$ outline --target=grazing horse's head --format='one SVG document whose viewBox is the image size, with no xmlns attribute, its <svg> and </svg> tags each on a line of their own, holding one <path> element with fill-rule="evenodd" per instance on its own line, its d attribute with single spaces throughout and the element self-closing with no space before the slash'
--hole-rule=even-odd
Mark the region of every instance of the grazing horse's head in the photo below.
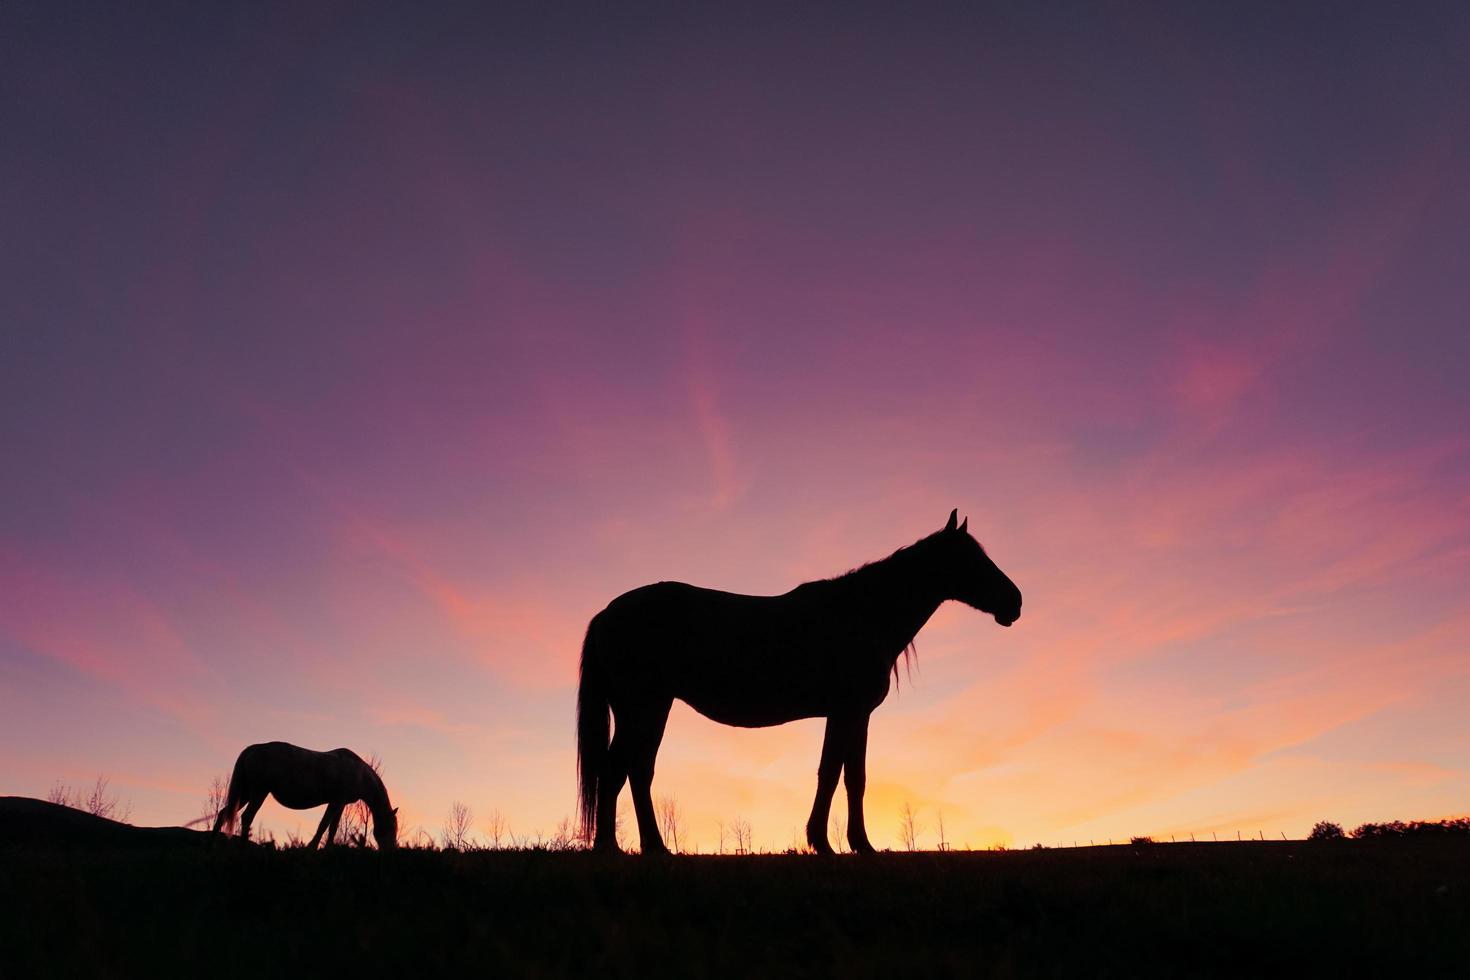
<svg viewBox="0 0 1470 980">
<path fill-rule="evenodd" d="M 381 816 L 374 816 L 373 823 L 373 832 L 376 843 L 381 850 L 393 849 L 397 847 L 398 828 L 397 823 L 398 807 L 393 807 Z"/>
<path fill-rule="evenodd" d="M 998 568 L 967 529 L 967 519 L 963 522 L 957 522 L 957 511 L 952 511 L 946 527 L 933 537 L 936 552 L 940 555 L 941 580 L 948 591 L 945 597 L 963 602 L 983 612 L 993 615 L 998 624 L 1009 627 L 1020 617 L 1022 602 L 1021 592 L 1008 576 Z"/>
</svg>

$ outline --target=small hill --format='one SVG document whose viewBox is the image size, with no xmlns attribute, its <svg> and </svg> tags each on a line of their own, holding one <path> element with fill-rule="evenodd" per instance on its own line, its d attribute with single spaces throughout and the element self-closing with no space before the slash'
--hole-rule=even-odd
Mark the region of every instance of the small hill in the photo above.
<svg viewBox="0 0 1470 980">
<path fill-rule="evenodd" d="M 178 827 L 139 827 L 93 815 L 80 810 L 33 798 L 8 796 L 0 798 L 0 843 L 6 846 L 119 847 L 199 846 L 211 840 L 211 833 Z"/>
</svg>

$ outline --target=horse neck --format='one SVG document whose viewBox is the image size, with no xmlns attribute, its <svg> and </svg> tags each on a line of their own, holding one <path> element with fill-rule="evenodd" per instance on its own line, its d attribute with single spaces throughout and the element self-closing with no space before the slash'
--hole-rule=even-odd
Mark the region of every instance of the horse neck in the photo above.
<svg viewBox="0 0 1470 980">
<path fill-rule="evenodd" d="M 885 655 L 891 652 L 895 660 L 937 609 L 944 597 L 922 549 L 917 545 L 901 550 L 854 573 L 855 594 L 863 604 L 864 616 L 879 627 Z"/>
<path fill-rule="evenodd" d="M 375 821 L 386 814 L 390 807 L 386 788 L 380 777 L 369 767 L 364 764 L 364 771 L 361 783 L 361 799 L 366 804 L 373 815 Z"/>
</svg>

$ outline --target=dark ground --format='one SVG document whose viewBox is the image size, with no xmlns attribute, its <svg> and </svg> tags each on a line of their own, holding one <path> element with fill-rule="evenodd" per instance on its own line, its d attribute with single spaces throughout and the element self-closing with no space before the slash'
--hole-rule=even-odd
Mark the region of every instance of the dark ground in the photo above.
<svg viewBox="0 0 1470 980">
<path fill-rule="evenodd" d="M 1470 842 L 1463 838 L 1424 840 L 1148 845 L 1008 852 L 888 854 L 869 859 L 801 856 L 602 858 L 583 853 L 376 851 L 339 848 L 325 852 L 220 846 L 15 843 L 0 847 L 0 970 L 6 976 L 276 976 L 312 973 L 420 976 L 453 972 L 485 976 L 685 976 L 1204 975 L 1466 975 L 1470 970 Z"/>
</svg>

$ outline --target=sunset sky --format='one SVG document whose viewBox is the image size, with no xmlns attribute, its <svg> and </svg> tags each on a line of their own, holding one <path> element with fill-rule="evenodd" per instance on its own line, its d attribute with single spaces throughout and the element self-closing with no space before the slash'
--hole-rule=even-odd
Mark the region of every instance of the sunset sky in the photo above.
<svg viewBox="0 0 1470 980">
<path fill-rule="evenodd" d="M 549 833 L 575 809 L 573 722 L 579 643 L 589 618 L 620 592 L 661 578 L 767 594 L 880 557 L 939 528 L 954 506 L 1026 597 L 1013 629 L 951 603 L 920 633 L 914 672 L 873 716 L 867 811 L 875 845 L 898 847 L 898 808 L 911 802 L 931 847 L 939 814 L 957 847 L 1188 834 L 1303 836 L 1314 822 L 1434 818 L 1470 812 L 1470 7 L 1448 4 L 1120 4 L 792 5 L 715 12 L 714 5 L 414 5 L 6 4 L 0 32 L 0 794 L 35 796 L 106 773 L 139 824 L 177 824 L 200 816 L 207 788 L 247 743 L 274 739 L 377 753 L 404 827 L 436 834 L 456 799 L 524 834 Z M 677 797 L 694 844 L 713 849 L 719 820 L 748 819 L 762 847 L 788 848 L 811 806 L 822 721 L 751 732 L 719 726 L 678 705 L 665 739 L 653 792 Z M 311 832 L 318 816 L 266 804 L 262 829 Z"/>
</svg>

